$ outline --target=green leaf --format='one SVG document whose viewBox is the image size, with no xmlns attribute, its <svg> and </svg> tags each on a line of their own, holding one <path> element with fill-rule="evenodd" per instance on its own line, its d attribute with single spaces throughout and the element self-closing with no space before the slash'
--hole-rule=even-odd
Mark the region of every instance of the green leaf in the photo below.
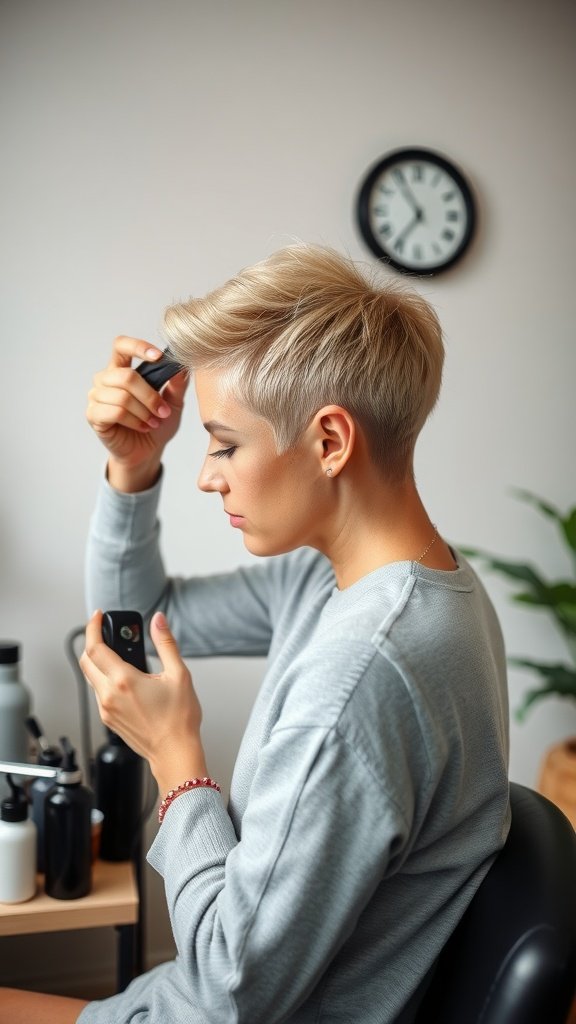
<svg viewBox="0 0 576 1024">
<path fill-rule="evenodd" d="M 576 609 L 576 585 L 566 582 L 561 582 L 554 584 L 550 584 L 541 583 L 535 592 L 523 592 L 513 595 L 514 600 L 535 605 L 544 606 L 555 608 L 563 607 Z"/>
<path fill-rule="evenodd" d="M 553 506 L 539 498 L 539 497 L 528 491 L 516 488 L 513 492 L 519 499 L 531 504 L 537 508 L 545 515 L 555 520 L 559 525 L 570 548 L 576 553 L 576 507 L 569 510 L 565 517 Z"/>
<path fill-rule="evenodd" d="M 479 549 L 466 547 L 462 545 L 460 549 L 466 557 L 482 559 L 488 568 L 512 580 L 523 582 L 526 588 L 511 595 L 515 602 L 536 608 L 543 609 L 553 616 L 556 625 L 560 627 L 571 652 L 576 652 L 576 585 L 570 581 L 547 582 L 534 567 L 528 564 L 508 561 Z M 529 708 L 535 703 L 551 695 L 576 700 L 576 670 L 563 664 L 550 664 L 517 658 L 509 658 L 510 664 L 525 668 L 540 675 L 544 684 L 528 691 L 516 714 L 521 721 Z M 572 554 L 576 554 L 576 505 L 564 515 L 554 506 L 527 490 L 515 489 L 513 493 L 519 499 L 535 507 L 539 512 L 555 521 Z"/>
<path fill-rule="evenodd" d="M 520 722 L 524 721 L 528 710 L 537 702 L 549 696 L 554 696 L 556 692 L 554 687 L 542 687 L 542 688 L 531 690 L 526 693 L 522 702 L 515 711 L 515 717 Z"/>
<path fill-rule="evenodd" d="M 523 720 L 529 708 L 536 702 L 548 696 L 555 696 L 576 700 L 576 670 L 570 668 L 563 664 L 555 663 L 554 664 L 537 662 L 527 659 L 512 657 L 508 659 L 511 665 L 527 668 L 538 673 L 546 680 L 547 684 L 536 689 L 529 690 L 526 694 L 522 703 L 516 711 L 516 716 L 519 721 Z"/>
<path fill-rule="evenodd" d="M 550 612 L 564 631 L 571 635 L 576 635 L 576 586 L 569 583 L 560 583 L 549 586 L 545 585 L 534 592 L 521 592 L 513 595 L 513 600 L 537 608 L 544 608 Z"/>
<path fill-rule="evenodd" d="M 576 606 L 573 604 L 560 604 L 555 608 L 555 613 L 557 617 L 564 625 L 568 632 L 576 634 Z"/>
<path fill-rule="evenodd" d="M 570 547 L 576 554 L 576 506 L 568 514 L 564 519 L 562 523 L 563 532 Z"/>
<path fill-rule="evenodd" d="M 524 667 L 536 672 L 548 680 L 550 685 L 553 684 L 555 692 L 565 696 L 574 696 L 576 699 L 576 670 L 562 663 L 545 663 L 523 658 L 513 657 L 509 657 L 509 663 L 518 667 Z"/>
<path fill-rule="evenodd" d="M 538 496 L 526 490 L 519 488 L 515 488 L 512 493 L 521 500 L 533 505 L 537 508 L 545 515 L 552 518 L 561 524 L 562 520 L 561 513 L 553 506 L 539 498 Z"/>
<path fill-rule="evenodd" d="M 480 558 L 485 561 L 488 567 L 493 570 L 511 578 L 523 580 L 538 589 L 546 586 L 544 581 L 530 565 L 522 563 L 505 561 L 498 557 L 495 557 L 479 549 L 469 548 L 461 546 L 458 549 L 467 557 L 475 557 Z"/>
</svg>

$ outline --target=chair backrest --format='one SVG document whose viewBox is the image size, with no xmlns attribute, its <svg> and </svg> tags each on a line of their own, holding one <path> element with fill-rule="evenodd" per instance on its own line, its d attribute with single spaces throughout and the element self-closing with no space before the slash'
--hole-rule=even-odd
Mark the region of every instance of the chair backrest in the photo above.
<svg viewBox="0 0 576 1024">
<path fill-rule="evenodd" d="M 576 987 L 576 833 L 560 810 L 540 794 L 517 784 L 511 783 L 511 825 L 509 837 L 440 957 L 431 983 L 415 1017 L 415 1024 L 565 1024 Z"/>
</svg>

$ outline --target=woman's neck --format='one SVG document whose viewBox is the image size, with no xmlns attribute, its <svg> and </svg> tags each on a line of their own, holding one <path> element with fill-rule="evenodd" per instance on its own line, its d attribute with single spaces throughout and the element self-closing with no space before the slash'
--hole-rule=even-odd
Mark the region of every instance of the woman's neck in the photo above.
<svg viewBox="0 0 576 1024">
<path fill-rule="evenodd" d="M 348 488 L 342 480 L 342 493 L 336 505 L 333 523 L 323 550 L 333 565 L 339 589 L 345 589 L 364 576 L 383 565 L 398 561 L 413 560 L 432 568 L 450 571 L 457 567 L 450 550 L 437 531 L 421 500 L 412 477 L 398 484 L 383 483 L 375 488 L 373 475 L 368 488 L 363 490 L 356 482 Z"/>
</svg>

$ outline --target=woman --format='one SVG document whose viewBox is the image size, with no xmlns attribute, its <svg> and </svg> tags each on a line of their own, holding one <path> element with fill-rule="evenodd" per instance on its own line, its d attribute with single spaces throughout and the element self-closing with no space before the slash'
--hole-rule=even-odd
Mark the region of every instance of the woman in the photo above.
<svg viewBox="0 0 576 1024">
<path fill-rule="evenodd" d="M 117 338 L 111 362 L 89 393 L 88 420 L 109 452 L 108 471 L 90 532 L 88 588 L 91 606 L 141 608 L 151 620 L 151 637 L 164 671 L 151 679 L 121 662 L 102 642 L 99 611 L 90 619 L 82 668 L 96 692 L 103 720 L 149 761 L 166 814 L 147 858 L 164 879 L 178 957 L 135 980 L 125 993 L 97 1003 L 59 1002 L 58 1017 L 50 1018 L 49 997 L 34 1011 L 38 1021 L 116 1024 L 327 1022 L 410 1022 L 428 972 L 501 846 L 508 828 L 507 699 L 502 638 L 493 609 L 471 567 L 443 541 L 423 506 L 413 476 L 414 443 L 438 396 L 443 362 L 442 332 L 426 301 L 392 286 L 376 287 L 336 253 L 309 245 L 281 250 L 205 298 L 168 309 L 165 325 L 171 351 L 194 378 L 200 414 L 210 439 L 198 486 L 221 496 L 225 512 L 262 563 L 217 577 L 167 580 L 159 553 L 157 514 L 163 448 L 178 429 L 187 375 L 175 377 L 159 397 L 130 366 L 133 358 L 157 359 L 161 352 L 134 338 Z M 237 757 L 228 809 L 210 779 L 200 734 L 201 712 L 183 656 L 266 654 L 270 662 Z"/>
</svg>

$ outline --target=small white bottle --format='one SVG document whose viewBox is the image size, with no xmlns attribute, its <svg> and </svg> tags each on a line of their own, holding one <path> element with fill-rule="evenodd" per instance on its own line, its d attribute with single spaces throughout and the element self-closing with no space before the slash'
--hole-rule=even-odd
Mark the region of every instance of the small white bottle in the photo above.
<svg viewBox="0 0 576 1024">
<path fill-rule="evenodd" d="M 17 903 L 27 901 L 36 895 L 36 850 L 37 836 L 35 824 L 28 818 L 28 804 L 23 790 L 14 784 L 10 775 L 6 778 L 13 794 L 0 803 L 0 903 Z"/>
</svg>

